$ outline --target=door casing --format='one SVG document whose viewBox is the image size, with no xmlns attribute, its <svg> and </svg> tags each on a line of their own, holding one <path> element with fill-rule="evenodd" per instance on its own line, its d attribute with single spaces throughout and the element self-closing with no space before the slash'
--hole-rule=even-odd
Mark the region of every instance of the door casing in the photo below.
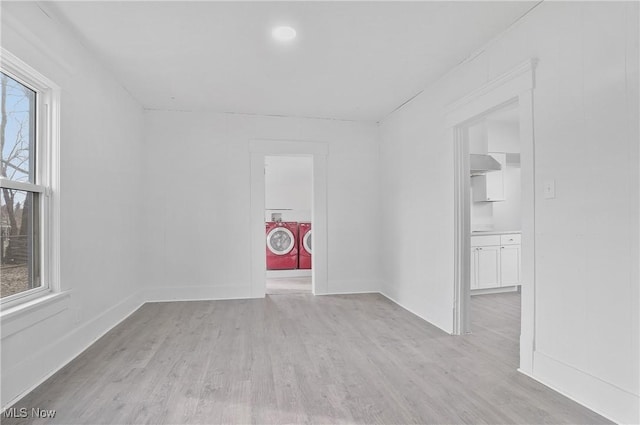
<svg viewBox="0 0 640 425">
<path fill-rule="evenodd" d="M 454 207 L 455 215 L 453 327 L 453 333 L 458 335 L 468 333 L 470 329 L 469 317 L 470 297 L 470 185 L 469 150 L 466 128 L 472 123 L 482 119 L 487 115 L 510 104 L 517 103 L 519 119 L 521 151 L 522 199 L 522 239 L 521 262 L 522 280 L 520 352 L 520 371 L 529 374 L 533 373 L 533 355 L 535 348 L 535 200 L 535 166 L 533 97 L 535 85 L 534 75 L 537 59 L 530 59 L 496 78 L 447 107 L 446 122 L 450 139 L 454 145 Z"/>
<path fill-rule="evenodd" d="M 311 156 L 313 160 L 312 207 L 312 221 L 314 228 L 313 241 L 314 247 L 312 275 L 312 291 L 314 295 L 328 293 L 327 194 L 327 166 L 328 144 L 324 142 L 316 142 L 258 139 L 250 140 L 249 146 L 251 157 L 251 199 L 250 203 L 251 235 L 251 297 L 256 298 L 264 298 L 266 293 L 266 269 L 264 213 L 265 209 L 265 176 L 264 172 L 265 156 Z"/>
</svg>

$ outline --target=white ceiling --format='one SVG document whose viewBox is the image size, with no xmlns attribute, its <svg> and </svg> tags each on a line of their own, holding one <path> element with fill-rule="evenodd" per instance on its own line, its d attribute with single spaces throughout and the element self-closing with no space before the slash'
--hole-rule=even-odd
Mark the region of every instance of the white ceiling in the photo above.
<svg viewBox="0 0 640 425">
<path fill-rule="evenodd" d="M 285 115 L 360 120 L 379 120 L 441 76 L 505 29 L 534 6 L 536 2 L 157 2 L 112 2 L 75 1 L 47 3 L 47 8 L 73 29 L 86 45 L 97 53 L 119 80 L 146 109 L 210 110 L 221 112 Z M 269 36 L 272 26 L 288 23 L 296 28 L 298 36 L 290 46 L 277 45 Z"/>
</svg>

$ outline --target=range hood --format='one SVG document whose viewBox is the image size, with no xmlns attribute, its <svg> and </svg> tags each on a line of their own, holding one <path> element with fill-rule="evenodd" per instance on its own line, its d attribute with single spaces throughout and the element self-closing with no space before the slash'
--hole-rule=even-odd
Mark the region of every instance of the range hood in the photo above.
<svg viewBox="0 0 640 425">
<path fill-rule="evenodd" d="M 497 171 L 501 170 L 501 164 L 495 159 L 491 155 L 485 154 L 470 154 L 470 172 L 475 175 L 479 174 L 483 174 L 490 171 Z"/>
</svg>

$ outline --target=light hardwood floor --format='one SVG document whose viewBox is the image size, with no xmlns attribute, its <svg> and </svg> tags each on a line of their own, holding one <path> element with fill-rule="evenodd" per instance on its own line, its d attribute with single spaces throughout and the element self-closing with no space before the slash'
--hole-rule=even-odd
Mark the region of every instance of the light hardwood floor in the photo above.
<svg viewBox="0 0 640 425">
<path fill-rule="evenodd" d="M 148 303 L 17 404 L 16 407 L 57 409 L 56 419 L 34 423 L 96 424 L 295 423 L 389 424 L 404 423 L 484 423 L 608 423 L 604 418 L 516 372 L 519 297 L 515 294 L 472 297 L 474 334 L 461 337 L 447 335 L 378 294 L 337 296 L 281 295 L 249 300 Z M 3 424 L 28 423 L 32 421 L 4 419 Z"/>
</svg>

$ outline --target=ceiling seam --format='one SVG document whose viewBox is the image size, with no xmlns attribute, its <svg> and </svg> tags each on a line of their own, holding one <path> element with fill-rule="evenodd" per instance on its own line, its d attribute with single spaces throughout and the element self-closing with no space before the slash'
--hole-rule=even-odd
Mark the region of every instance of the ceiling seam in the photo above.
<svg viewBox="0 0 640 425">
<path fill-rule="evenodd" d="M 96 53 L 97 49 L 93 48 L 79 30 L 61 13 L 57 10 L 55 4 L 49 1 L 36 1 L 35 3 L 41 12 L 57 24 L 66 34 L 72 38 L 85 50 L 89 57 L 102 67 L 118 86 L 120 86 L 127 94 L 140 108 L 144 110 L 144 104 L 135 96 L 131 92 L 116 75 L 112 68 L 107 65 L 108 62 L 100 55 Z"/>
<path fill-rule="evenodd" d="M 309 119 L 361 123 L 372 123 L 381 124 L 394 113 L 413 101 L 418 96 L 445 78 L 460 66 L 471 61 L 482 54 L 487 48 L 495 43 L 512 30 L 527 15 L 545 1 L 541 0 L 513 21 L 508 27 L 475 51 L 456 64 L 441 76 L 418 91 L 389 112 L 379 118 L 363 119 L 354 119 L 297 115 L 252 113 L 228 111 L 212 111 L 221 114 L 234 114 L 252 116 Z M 95 60 L 99 63 L 127 94 L 145 111 L 200 112 L 196 110 L 165 109 L 148 107 L 135 96 L 128 89 L 116 76 L 111 67 L 107 66 L 104 58 L 96 53 L 97 49 L 92 49 L 90 44 L 78 29 L 49 2 L 37 1 L 36 4 L 43 13 L 66 29 L 91 56 Z M 45 7 L 42 3 L 49 3 Z"/>
<path fill-rule="evenodd" d="M 308 119 L 317 120 L 334 121 L 356 123 L 378 123 L 374 120 L 364 120 L 328 117 L 309 116 L 301 115 L 274 114 L 243 112 L 227 111 L 219 111 L 203 109 L 195 110 L 181 109 L 161 108 L 143 107 L 143 111 L 158 112 L 173 112 L 196 113 L 211 113 L 225 115 L 238 115 L 260 117 L 283 118 Z"/>
<path fill-rule="evenodd" d="M 485 52 L 485 50 L 497 42 L 507 34 L 523 20 L 525 16 L 526 16 L 543 3 L 546 0 L 540 0 L 529 9 L 517 18 L 506 28 L 501 32 L 486 43 L 459 62 L 434 81 L 423 88 L 376 121 L 381 124 L 393 114 L 404 107 L 429 88 L 434 86 L 446 78 L 454 71 L 464 64 L 470 62 Z"/>
</svg>

